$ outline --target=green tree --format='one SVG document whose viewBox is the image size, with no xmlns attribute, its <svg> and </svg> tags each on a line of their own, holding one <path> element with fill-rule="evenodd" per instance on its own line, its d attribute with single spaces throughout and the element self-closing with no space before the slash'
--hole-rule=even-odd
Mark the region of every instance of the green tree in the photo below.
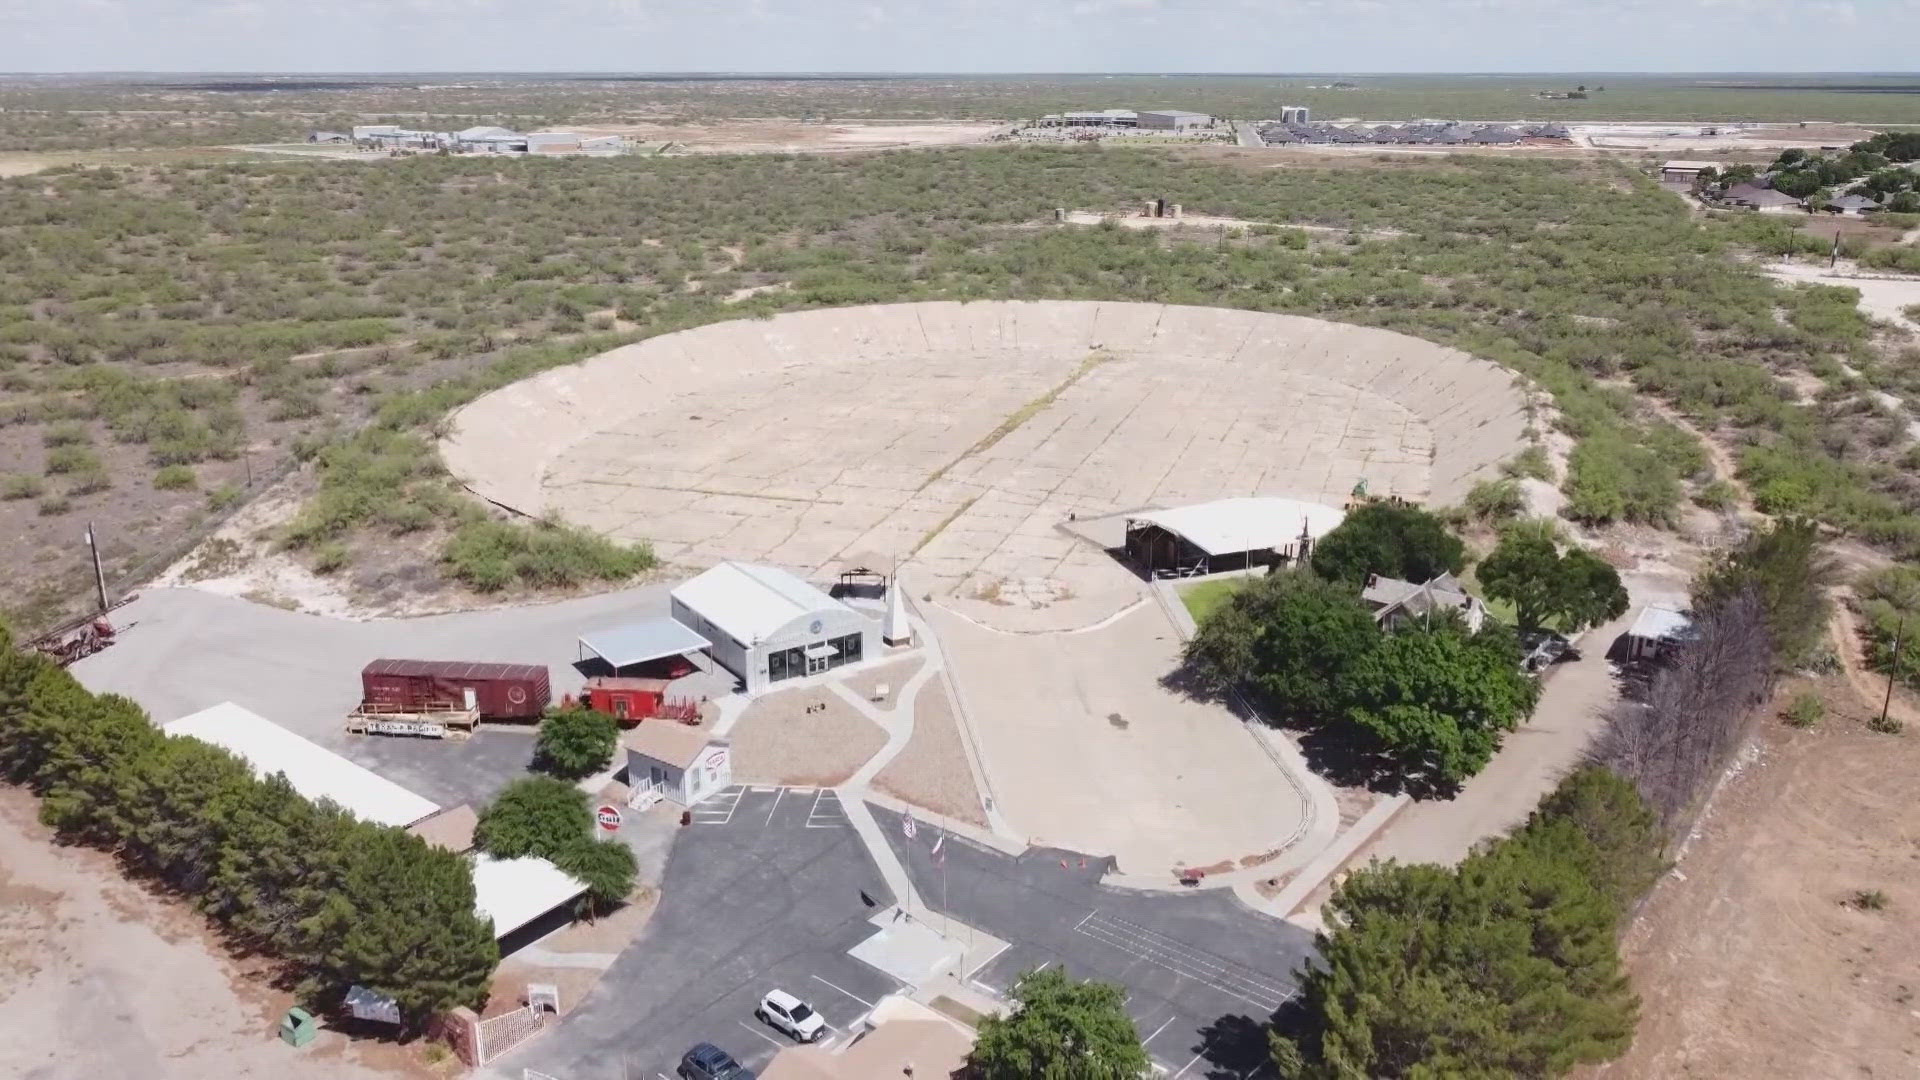
<svg viewBox="0 0 1920 1080">
<path fill-rule="evenodd" d="M 1445 622 L 1429 627 L 1410 627 L 1389 635 L 1351 666 L 1343 682 L 1347 719 L 1364 730 L 1415 780 L 1454 786 L 1484 767 L 1509 731 L 1531 710 L 1537 693 L 1535 683 L 1520 670 L 1518 645 L 1510 633 L 1495 627 L 1469 637 L 1457 624 Z"/>
<path fill-rule="evenodd" d="M 1015 1007 L 1005 1016 L 989 1016 L 982 1021 L 968 1061 L 977 1080 L 1134 1080 L 1147 1074 L 1150 1062 L 1126 1009 L 1120 988 L 1099 982 L 1074 980 L 1058 967 L 1023 974 L 1011 992 Z"/>
<path fill-rule="evenodd" d="M 1778 173 L 1773 179 L 1773 188 L 1794 198 L 1805 199 L 1813 195 L 1823 187 L 1820 172 L 1810 169 L 1799 169 L 1793 171 Z"/>
<path fill-rule="evenodd" d="M 1489 596 L 1514 604 L 1518 626 L 1524 632 L 1538 629 L 1552 622 L 1568 634 L 1619 616 L 1628 607 L 1628 595 L 1616 571 L 1602 560 L 1577 546 L 1562 554 L 1551 540 L 1539 534 L 1517 532 L 1503 537 L 1497 549 L 1480 564 L 1476 574 Z"/>
<path fill-rule="evenodd" d="M 1210 612 L 1186 647 L 1186 657 L 1205 683 L 1216 688 L 1245 686 L 1287 718 L 1310 720 L 1337 714 L 1344 700 L 1339 689 L 1346 670 L 1378 644 L 1382 636 L 1371 615 L 1350 589 L 1306 573 L 1284 572 L 1258 577 Z"/>
<path fill-rule="evenodd" d="M 547 710 L 538 734 L 533 761 L 534 768 L 565 779 L 577 779 L 598 773 L 611 761 L 618 742 L 619 730 L 615 718 L 585 707 L 561 708 L 555 707 Z"/>
<path fill-rule="evenodd" d="M 586 883 L 589 888 L 582 901 L 589 914 L 599 915 L 622 903 L 633 891 L 637 874 L 637 864 L 632 850 L 625 844 L 616 840 L 601 840 L 583 835 L 575 842 L 558 852 L 553 860 L 558 867 Z"/>
<path fill-rule="evenodd" d="M 484 1003 L 498 951 L 491 922 L 475 915 L 471 864 L 460 855 L 434 847 L 401 830 L 359 824 L 339 888 L 330 892 L 303 928 L 309 945 L 309 976 L 304 987 L 310 1001 L 337 1001 L 337 994 L 355 983 L 393 997 L 410 1020 L 417 1022 L 454 1006 L 478 1007 Z"/>
<path fill-rule="evenodd" d="M 1623 909 L 1650 883 L 1659 848 L 1648 808 L 1625 782 L 1601 769 L 1582 769 L 1559 786 L 1523 828 L 1470 856 L 1456 869 L 1427 865 L 1373 864 L 1347 877 L 1324 910 L 1329 929 L 1316 939 L 1318 958 L 1301 972 L 1302 996 L 1298 1015 L 1272 1037 L 1274 1065 L 1287 1080 L 1359 1080 L 1373 1078 L 1553 1076 L 1618 1054 L 1631 1040 L 1638 1007 L 1617 955 L 1617 931 Z"/>
<path fill-rule="evenodd" d="M 1321 577 L 1359 588 L 1372 573 L 1422 584 L 1444 572 L 1458 573 L 1465 565 L 1464 542 L 1450 533 L 1438 517 L 1418 507 L 1384 502 L 1366 505 L 1347 515 L 1343 522 L 1316 542 L 1311 557 L 1312 569 Z"/>
<path fill-rule="evenodd" d="M 1689 594 L 1695 610 L 1710 608 L 1744 590 L 1752 589 L 1761 601 L 1776 658 L 1787 667 L 1804 666 L 1826 647 L 1828 622 L 1831 614 L 1829 591 L 1836 577 L 1835 566 L 1822 550 L 1817 524 L 1806 518 L 1785 518 L 1749 535 L 1740 545 L 1719 555 L 1695 578 Z"/>
<path fill-rule="evenodd" d="M 545 776 L 529 776 L 513 781 L 479 814 L 475 830 L 475 846 L 499 858 L 515 858 L 530 855 L 550 858 L 589 834 L 593 823 L 585 794 L 565 781 Z"/>
</svg>

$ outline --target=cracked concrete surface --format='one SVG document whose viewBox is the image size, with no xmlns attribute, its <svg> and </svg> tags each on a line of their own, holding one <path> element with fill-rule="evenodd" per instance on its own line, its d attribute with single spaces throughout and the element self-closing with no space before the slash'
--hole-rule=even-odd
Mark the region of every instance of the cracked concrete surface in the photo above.
<svg viewBox="0 0 1920 1080">
<path fill-rule="evenodd" d="M 1453 501 L 1521 445 L 1527 420 L 1513 373 L 1455 350 L 1387 331 L 1277 314 L 1153 304 L 1066 302 L 912 303 L 811 311 L 710 325 L 643 341 L 493 392 L 458 412 L 441 450 L 451 470 L 481 496 L 529 514 L 551 514 L 625 540 L 649 540 L 664 559 L 699 566 L 730 558 L 768 562 L 820 577 L 859 555 L 901 560 L 918 594 L 938 595 L 980 621 L 1013 629 L 1062 629 L 1098 621 L 1140 599 L 1144 589 L 1096 547 L 1060 527 L 1075 518 L 1239 495 L 1282 495 L 1340 505 L 1355 483 L 1416 500 Z"/>
</svg>

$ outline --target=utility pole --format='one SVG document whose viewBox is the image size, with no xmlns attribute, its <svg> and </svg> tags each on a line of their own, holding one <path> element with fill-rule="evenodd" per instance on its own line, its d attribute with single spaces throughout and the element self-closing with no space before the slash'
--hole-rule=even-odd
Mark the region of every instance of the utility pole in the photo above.
<svg viewBox="0 0 1920 1080">
<path fill-rule="evenodd" d="M 1830 254 L 1829 268 L 1832 269 L 1837 265 L 1837 259 L 1840 248 L 1840 232 L 1836 229 Z"/>
<path fill-rule="evenodd" d="M 100 556 L 95 538 L 93 524 L 89 522 L 86 528 L 85 538 L 90 552 L 96 582 L 97 596 L 100 614 L 106 614 L 109 606 Z"/>
<path fill-rule="evenodd" d="M 1887 684 L 1880 721 L 1883 729 L 1886 725 L 1890 710 L 1891 698 L 1900 661 L 1900 651 L 1904 634 L 1904 626 L 1906 619 L 1903 614 L 1898 624 L 1890 660 Z"/>
</svg>

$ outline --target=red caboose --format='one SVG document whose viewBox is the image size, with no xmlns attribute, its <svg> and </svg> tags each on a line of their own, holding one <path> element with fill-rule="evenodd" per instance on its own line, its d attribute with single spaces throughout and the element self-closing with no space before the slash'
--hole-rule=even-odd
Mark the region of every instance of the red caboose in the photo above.
<svg viewBox="0 0 1920 1080">
<path fill-rule="evenodd" d="M 670 680 L 639 677 L 597 677 L 588 680 L 584 689 L 585 703 L 593 710 L 610 715 L 627 725 L 652 717 L 667 717 L 684 720 L 697 717 L 697 705 L 689 698 L 667 696 Z"/>
</svg>

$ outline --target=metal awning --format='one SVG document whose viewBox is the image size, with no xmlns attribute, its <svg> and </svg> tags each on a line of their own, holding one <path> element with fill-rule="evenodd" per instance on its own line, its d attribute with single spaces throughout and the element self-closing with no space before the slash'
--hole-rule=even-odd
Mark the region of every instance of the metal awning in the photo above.
<svg viewBox="0 0 1920 1080">
<path fill-rule="evenodd" d="M 624 667 L 666 657 L 701 651 L 711 648 L 711 642 L 692 629 L 669 617 L 656 617 L 602 631 L 596 631 L 579 637 L 578 641 L 582 654 L 591 653 L 616 668 Z"/>
<path fill-rule="evenodd" d="M 805 656 L 810 659 L 824 659 L 839 655 L 839 649 L 828 643 L 817 643 L 806 647 L 803 651 Z"/>
</svg>

